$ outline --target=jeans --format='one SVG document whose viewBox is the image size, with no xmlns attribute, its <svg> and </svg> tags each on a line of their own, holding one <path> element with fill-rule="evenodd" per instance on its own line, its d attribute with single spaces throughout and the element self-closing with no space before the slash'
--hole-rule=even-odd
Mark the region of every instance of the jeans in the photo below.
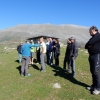
<svg viewBox="0 0 100 100">
<path fill-rule="evenodd" d="M 20 64 L 22 60 L 22 54 L 18 53 L 18 60 Z"/>
<path fill-rule="evenodd" d="M 49 52 L 49 58 L 50 56 L 49 61 L 50 62 L 48 63 L 53 64 L 53 52 Z"/>
<path fill-rule="evenodd" d="M 75 70 L 75 57 L 71 57 L 71 62 L 70 63 L 72 71 L 72 75 L 75 76 L 76 75 Z"/>
</svg>

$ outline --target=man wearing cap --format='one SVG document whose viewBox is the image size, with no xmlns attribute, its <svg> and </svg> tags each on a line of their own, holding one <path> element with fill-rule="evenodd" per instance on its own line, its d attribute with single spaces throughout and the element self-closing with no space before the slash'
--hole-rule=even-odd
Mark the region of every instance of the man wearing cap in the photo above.
<svg viewBox="0 0 100 100">
<path fill-rule="evenodd" d="M 71 44 L 70 57 L 70 63 L 72 71 L 72 76 L 75 77 L 76 76 L 75 69 L 75 60 L 78 55 L 78 44 L 76 42 L 74 37 L 69 38 L 71 39 Z"/>
</svg>

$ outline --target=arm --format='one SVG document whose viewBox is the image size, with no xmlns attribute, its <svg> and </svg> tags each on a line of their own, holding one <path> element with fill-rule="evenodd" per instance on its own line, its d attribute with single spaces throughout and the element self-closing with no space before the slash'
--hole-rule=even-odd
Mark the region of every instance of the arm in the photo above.
<svg viewBox="0 0 100 100">
<path fill-rule="evenodd" d="M 93 45 L 99 41 L 100 41 L 100 34 L 99 33 L 95 33 L 97 34 L 91 38 L 88 42 L 88 46 L 92 46 Z"/>
<path fill-rule="evenodd" d="M 75 42 L 73 52 L 73 57 L 76 57 L 78 52 L 78 46 Z"/>
<path fill-rule="evenodd" d="M 19 50 L 19 46 L 17 46 L 17 52 Z"/>
<path fill-rule="evenodd" d="M 40 51 L 41 54 L 45 51 L 46 47 L 45 43 L 41 45 L 41 53 Z"/>
<path fill-rule="evenodd" d="M 30 47 L 39 47 L 41 45 L 39 44 L 30 44 Z"/>
<path fill-rule="evenodd" d="M 41 55 L 43 53 L 45 48 L 43 46 L 42 48 Z"/>
</svg>

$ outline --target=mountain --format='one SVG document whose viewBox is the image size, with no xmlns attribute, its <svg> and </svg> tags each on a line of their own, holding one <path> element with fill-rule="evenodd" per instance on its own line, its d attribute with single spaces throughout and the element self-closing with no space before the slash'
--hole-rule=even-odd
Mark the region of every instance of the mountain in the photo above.
<svg viewBox="0 0 100 100">
<path fill-rule="evenodd" d="M 22 41 L 28 38 L 35 37 L 33 36 L 45 35 L 50 36 L 57 37 L 61 40 L 60 41 L 65 43 L 69 37 L 75 37 L 78 43 L 80 43 L 85 44 L 88 40 L 90 37 L 89 31 L 89 27 L 80 26 L 76 25 L 72 25 L 64 24 L 59 25 L 45 24 L 34 24 L 28 25 L 20 24 L 22 25 L 15 26 L 11 28 L 3 29 L 5 30 L 0 30 L 0 40 L 1 42 L 6 41 Z"/>
</svg>

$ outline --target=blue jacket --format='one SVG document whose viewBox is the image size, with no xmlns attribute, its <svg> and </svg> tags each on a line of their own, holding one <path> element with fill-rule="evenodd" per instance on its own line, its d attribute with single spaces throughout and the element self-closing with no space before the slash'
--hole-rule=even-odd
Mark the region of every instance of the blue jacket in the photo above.
<svg viewBox="0 0 100 100">
<path fill-rule="evenodd" d="M 30 55 L 30 48 L 33 47 L 37 47 L 41 45 L 39 44 L 32 44 L 26 43 L 22 46 L 21 50 L 22 56 L 25 57 L 29 57 Z"/>
<path fill-rule="evenodd" d="M 50 42 L 49 47 L 49 51 L 52 52 L 53 50 L 53 48 L 54 42 Z"/>
</svg>

